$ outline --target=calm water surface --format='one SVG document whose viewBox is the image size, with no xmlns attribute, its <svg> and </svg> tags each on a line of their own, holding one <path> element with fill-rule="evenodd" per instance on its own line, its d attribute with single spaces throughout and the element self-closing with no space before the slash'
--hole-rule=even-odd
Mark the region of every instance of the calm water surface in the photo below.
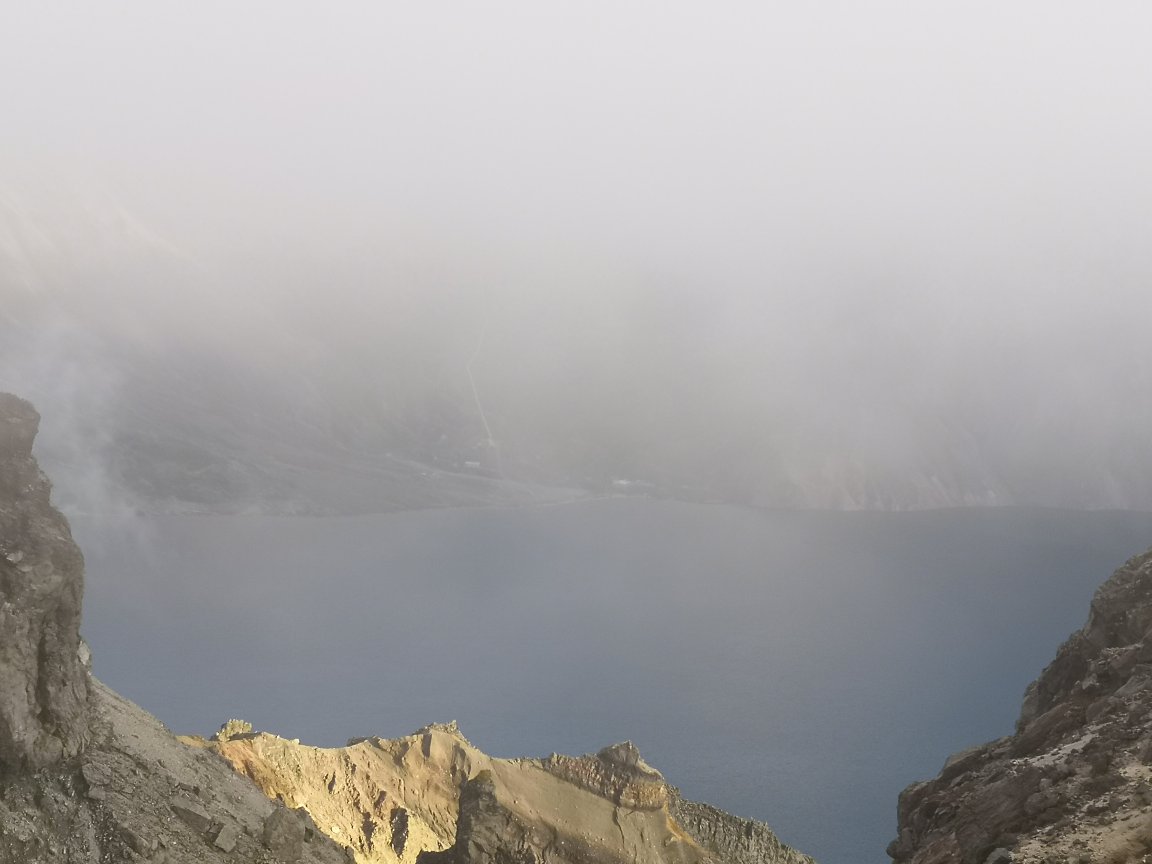
<svg viewBox="0 0 1152 864">
<path fill-rule="evenodd" d="M 352 735 L 403 735 L 431 721 L 457 720 L 471 741 L 496 756 L 582 753 L 628 738 L 685 794 L 770 823 L 782 837 L 827 864 L 878 864 L 894 831 L 896 795 L 908 782 L 934 774 L 954 750 L 1010 732 L 1023 689 L 1085 617 L 1092 590 L 1122 561 L 1152 544 L 1152 514 L 969 509 L 906 514 L 782 512 L 637 500 L 615 500 L 539 509 L 427 511 L 372 517 L 321 519 L 166 517 L 115 523 L 73 520 L 88 560 L 85 629 L 100 677 L 180 732 L 209 733 L 230 716 L 315 745 L 339 745 Z"/>
</svg>

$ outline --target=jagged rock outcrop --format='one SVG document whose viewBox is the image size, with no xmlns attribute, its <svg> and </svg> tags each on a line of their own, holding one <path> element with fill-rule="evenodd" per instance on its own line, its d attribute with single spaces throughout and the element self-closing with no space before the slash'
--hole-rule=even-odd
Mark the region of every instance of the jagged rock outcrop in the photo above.
<svg viewBox="0 0 1152 864">
<path fill-rule="evenodd" d="M 899 797 L 898 836 L 887 849 L 897 862 L 920 864 L 1007 862 L 1088 862 L 1104 864 L 1144 861 L 1152 854 L 1152 554 L 1151 550 L 1126 562 L 1095 594 L 1087 623 L 1064 643 L 1054 660 L 1028 689 L 1014 735 L 951 756 L 936 779 L 908 787 Z"/>
<path fill-rule="evenodd" d="M 805 864 L 813 859 L 785 845 L 768 826 L 761 822 L 734 816 L 710 805 L 683 799 L 673 790 L 670 803 L 670 811 L 673 817 L 698 843 L 726 864 Z"/>
<path fill-rule="evenodd" d="M 0 394 L 0 774 L 11 775 L 21 770 L 45 768 L 80 753 L 88 738 L 88 674 L 81 656 L 80 622 L 84 562 L 63 516 L 50 503 L 50 485 L 31 454 L 40 419 L 32 405 L 10 394 Z"/>
<path fill-rule="evenodd" d="M 626 742 L 583 757 L 553 755 L 543 759 L 495 759 L 474 748 L 453 724 L 430 726 L 402 739 L 359 739 L 342 748 L 313 748 L 269 734 L 223 731 L 213 740 L 196 742 L 217 752 L 271 796 L 311 812 L 319 829 L 352 849 L 359 864 L 478 864 L 482 862 L 553 862 L 557 864 L 702 864 L 721 861 L 736 864 L 811 864 L 811 859 L 783 845 L 766 825 L 736 818 L 710 807 L 682 801 L 674 788 L 641 759 L 635 746 Z"/>
</svg>

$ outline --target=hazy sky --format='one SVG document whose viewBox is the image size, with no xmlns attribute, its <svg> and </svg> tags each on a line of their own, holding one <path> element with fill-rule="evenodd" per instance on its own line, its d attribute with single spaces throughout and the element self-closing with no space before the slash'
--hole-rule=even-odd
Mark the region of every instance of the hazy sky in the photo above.
<svg viewBox="0 0 1152 864">
<path fill-rule="evenodd" d="M 870 450 L 903 449 L 900 410 L 931 418 L 944 406 L 994 431 L 1011 459 L 1044 450 L 1066 466 L 1086 445 L 1075 429 L 1088 418 L 1142 440 L 1152 427 L 1152 353 L 1147 348 L 1152 270 L 1152 51 L 1152 9 L 1146 3 L 978 2 L 779 3 L 581 2 L 394 3 L 7 2 L 0 18 L 0 189 L 55 230 L 84 208 L 125 208 L 131 236 L 183 256 L 198 276 L 141 278 L 159 321 L 203 319 L 206 331 L 267 329 L 267 318 L 235 307 L 235 298 L 289 298 L 281 306 L 310 325 L 334 313 L 340 320 L 318 336 L 321 351 L 410 315 L 413 344 L 445 339 L 457 378 L 487 320 L 509 357 L 485 356 L 494 369 L 556 365 L 573 349 L 635 368 L 693 355 L 687 369 L 642 378 L 635 398 L 678 387 L 698 369 L 703 391 L 783 406 L 804 424 L 855 430 L 882 443 Z M 102 282 L 86 267 L 86 288 L 131 285 L 119 270 Z M 620 349 L 640 322 L 648 329 L 630 355 Z M 1097 456 L 1116 450 L 1109 435 L 1095 435 Z M 862 432 L 852 404 L 878 415 Z M 1034 444 L 1038 427 L 1061 439 Z"/>
<path fill-rule="evenodd" d="M 976 282 L 991 269 L 1036 267 L 1036 282 L 1073 267 L 1118 275 L 1147 266 L 1146 238 L 1152 207 L 1152 108 L 1147 97 L 1152 65 L 1147 46 L 1152 14 L 1145 3 L 974 2 L 838 3 L 532 2 L 440 3 L 160 2 L 4 4 L 0 42 L 0 105 L 5 163 L 97 178 L 179 244 L 249 250 L 304 235 L 326 244 L 422 244 L 491 260 L 497 270 L 571 265 L 691 268 L 716 282 L 757 283 L 802 264 L 901 282 L 932 277 Z"/>
</svg>

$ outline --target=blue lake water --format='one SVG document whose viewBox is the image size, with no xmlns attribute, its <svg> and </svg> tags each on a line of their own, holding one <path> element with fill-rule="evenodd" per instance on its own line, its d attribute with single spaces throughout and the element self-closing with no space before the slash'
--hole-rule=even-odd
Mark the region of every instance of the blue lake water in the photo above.
<svg viewBox="0 0 1152 864">
<path fill-rule="evenodd" d="M 112 523 L 76 518 L 73 526 L 89 560 L 84 631 L 94 650 L 95 674 L 181 732 L 209 733 L 230 716 L 311 744 L 338 745 L 354 735 L 403 735 L 431 721 L 457 720 L 471 741 L 495 756 L 588 752 L 627 738 L 687 796 L 766 821 L 786 840 L 828 864 L 879 864 L 894 832 L 896 797 L 903 785 L 934 774 L 949 753 L 1010 732 L 1024 688 L 1086 616 L 1091 592 L 1126 558 L 1152 545 L 1152 514 L 1011 509 L 960 510 L 897 514 L 766 511 L 630 499 L 545 508 L 428 511 L 338 519 L 150 517 Z"/>
</svg>

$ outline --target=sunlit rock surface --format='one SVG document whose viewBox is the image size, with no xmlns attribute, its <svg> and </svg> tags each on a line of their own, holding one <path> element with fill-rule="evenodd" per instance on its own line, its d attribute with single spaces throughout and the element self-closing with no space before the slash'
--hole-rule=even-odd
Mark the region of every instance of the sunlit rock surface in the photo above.
<svg viewBox="0 0 1152 864">
<path fill-rule="evenodd" d="M 341 748 L 315 748 L 264 733 L 222 731 L 214 740 L 199 743 L 218 753 L 272 797 L 309 811 L 321 831 L 350 846 L 360 864 L 478 864 L 482 862 L 627 862 L 685 864 L 722 861 L 743 864 L 810 864 L 811 859 L 783 845 L 766 825 L 734 817 L 713 808 L 684 801 L 656 770 L 645 764 L 631 743 L 616 744 L 594 755 L 575 757 L 555 755 L 541 759 L 495 759 L 474 748 L 453 724 L 430 726 L 412 735 L 395 739 L 368 738 Z"/>
</svg>

